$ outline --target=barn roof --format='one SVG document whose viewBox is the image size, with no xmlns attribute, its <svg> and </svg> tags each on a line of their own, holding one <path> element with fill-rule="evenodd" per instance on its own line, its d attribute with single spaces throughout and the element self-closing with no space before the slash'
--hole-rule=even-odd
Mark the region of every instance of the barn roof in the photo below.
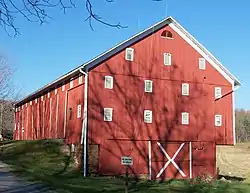
<svg viewBox="0 0 250 193">
<path fill-rule="evenodd" d="M 174 19 L 171 16 L 142 31 L 128 39 L 115 46 L 103 53 L 89 61 L 81 65 L 67 73 L 61 76 L 55 80 L 27 96 L 16 103 L 17 106 L 33 99 L 39 95 L 49 90 L 54 88 L 58 85 L 63 83 L 64 81 L 68 80 L 78 74 L 80 69 L 91 69 L 116 54 L 120 52 L 131 45 L 141 40 L 167 25 L 168 25 L 178 33 L 183 38 L 195 49 L 211 64 L 230 82 L 235 86 L 239 86 L 241 85 L 240 81 L 227 70 L 206 48 L 201 44 L 188 32 Z"/>
</svg>

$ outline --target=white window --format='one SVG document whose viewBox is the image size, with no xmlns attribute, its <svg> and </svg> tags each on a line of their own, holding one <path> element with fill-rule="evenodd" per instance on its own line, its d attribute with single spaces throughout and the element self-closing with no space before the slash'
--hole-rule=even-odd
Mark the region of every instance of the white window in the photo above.
<svg viewBox="0 0 250 193">
<path fill-rule="evenodd" d="M 125 59 L 129 61 L 133 61 L 134 57 L 134 49 L 132 48 L 126 48 L 126 52 Z"/>
<path fill-rule="evenodd" d="M 62 85 L 62 91 L 66 90 L 65 89 L 65 85 Z"/>
<path fill-rule="evenodd" d="M 105 78 L 104 87 L 108 89 L 113 89 L 113 77 L 111 76 L 105 76 Z"/>
<path fill-rule="evenodd" d="M 215 87 L 215 98 L 217 99 L 222 97 L 222 91 L 221 87 Z"/>
<path fill-rule="evenodd" d="M 199 58 L 199 69 L 204 70 L 206 69 L 206 60 L 203 58 Z"/>
<path fill-rule="evenodd" d="M 48 98 L 50 98 L 50 92 L 48 92 Z"/>
<path fill-rule="evenodd" d="M 30 105 L 32 105 L 32 101 L 30 101 Z"/>
<path fill-rule="evenodd" d="M 215 115 L 215 126 L 222 126 L 222 115 Z"/>
<path fill-rule="evenodd" d="M 83 78 L 81 74 L 78 79 L 78 84 L 82 84 L 82 80 Z"/>
<path fill-rule="evenodd" d="M 112 121 L 112 113 L 113 109 L 111 108 L 104 108 L 104 121 Z"/>
<path fill-rule="evenodd" d="M 27 108 L 27 103 L 25 105 Z"/>
<path fill-rule="evenodd" d="M 70 83 L 70 88 L 73 88 L 74 84 L 73 85 L 73 80 L 71 80 Z"/>
<path fill-rule="evenodd" d="M 171 54 L 169 53 L 164 53 L 164 65 L 171 65 Z"/>
<path fill-rule="evenodd" d="M 55 89 L 55 95 L 57 95 L 57 89 Z"/>
<path fill-rule="evenodd" d="M 37 99 L 35 99 L 35 103 L 37 103 Z"/>
<path fill-rule="evenodd" d="M 187 83 L 183 83 L 182 86 L 182 95 L 187 96 L 189 95 L 189 84 Z"/>
<path fill-rule="evenodd" d="M 145 87 L 144 88 L 145 92 L 152 92 L 153 86 L 152 88 L 153 84 L 153 81 L 149 80 L 145 80 Z"/>
<path fill-rule="evenodd" d="M 184 125 L 188 125 L 189 123 L 189 113 L 185 112 L 183 112 L 182 115 L 182 124 Z"/>
<path fill-rule="evenodd" d="M 44 100 L 44 96 L 41 96 L 41 101 L 43 101 Z"/>
<path fill-rule="evenodd" d="M 81 118 L 81 105 L 79 103 L 77 110 L 77 118 Z"/>
<path fill-rule="evenodd" d="M 144 122 L 147 123 L 152 123 L 152 111 L 150 110 L 144 110 Z"/>
</svg>

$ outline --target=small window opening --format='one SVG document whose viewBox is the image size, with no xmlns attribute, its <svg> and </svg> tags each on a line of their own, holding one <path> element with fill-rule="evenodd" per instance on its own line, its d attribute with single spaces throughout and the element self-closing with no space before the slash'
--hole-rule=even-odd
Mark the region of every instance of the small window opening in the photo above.
<svg viewBox="0 0 250 193">
<path fill-rule="evenodd" d="M 161 34 L 162 39 L 163 38 L 167 38 L 172 39 L 173 38 L 173 34 L 169 31 L 168 30 L 164 30 Z"/>
<path fill-rule="evenodd" d="M 144 122 L 147 123 L 152 123 L 152 111 L 150 110 L 144 110 Z"/>
<path fill-rule="evenodd" d="M 222 97 L 222 91 L 221 87 L 215 87 L 215 99 L 218 99 Z"/>
<path fill-rule="evenodd" d="M 188 125 L 189 123 L 189 113 L 185 112 L 183 112 L 182 115 L 182 124 L 184 125 Z"/>
<path fill-rule="evenodd" d="M 171 59 L 172 61 L 171 57 L 171 54 L 169 53 L 164 53 L 164 65 L 169 66 L 171 65 Z"/>
<path fill-rule="evenodd" d="M 65 85 L 63 83 L 62 87 L 62 91 L 66 90 L 65 89 Z"/>
<path fill-rule="evenodd" d="M 187 96 L 189 95 L 189 84 L 187 83 L 183 83 L 182 86 L 182 95 Z"/>
<path fill-rule="evenodd" d="M 104 108 L 104 121 L 108 121 L 108 122 L 112 121 L 112 119 L 113 109 L 111 108 Z"/>
<path fill-rule="evenodd" d="M 79 75 L 78 80 L 78 84 L 82 84 L 83 76 L 81 75 Z"/>
<path fill-rule="evenodd" d="M 108 89 L 113 89 L 113 77 L 111 76 L 105 76 L 105 78 L 104 87 Z"/>
<path fill-rule="evenodd" d="M 74 84 L 73 80 L 74 81 L 75 80 L 71 79 L 70 84 L 70 88 L 73 88 Z"/>
<path fill-rule="evenodd" d="M 152 89 L 153 85 L 152 86 L 153 82 L 154 81 L 149 80 L 145 80 L 145 84 L 144 88 L 145 86 L 144 91 L 147 92 L 152 92 L 152 91 L 153 87 Z"/>
<path fill-rule="evenodd" d="M 129 61 L 133 61 L 134 59 L 134 49 L 132 48 L 126 48 L 126 52 L 125 59 Z"/>
<path fill-rule="evenodd" d="M 204 70 L 206 69 L 206 60 L 203 58 L 199 58 L 199 69 Z"/>
<path fill-rule="evenodd" d="M 215 126 L 222 126 L 222 115 L 215 115 Z"/>
</svg>

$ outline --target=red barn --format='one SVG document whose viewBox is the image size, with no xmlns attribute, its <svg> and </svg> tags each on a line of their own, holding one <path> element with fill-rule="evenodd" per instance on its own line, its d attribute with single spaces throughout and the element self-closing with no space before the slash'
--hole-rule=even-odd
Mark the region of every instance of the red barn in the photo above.
<svg viewBox="0 0 250 193">
<path fill-rule="evenodd" d="M 216 175 L 216 144 L 225 145 L 235 145 L 234 91 L 240 86 L 240 82 L 205 48 L 177 22 L 173 18 L 169 17 L 132 37 L 86 63 L 78 67 L 21 100 L 16 105 L 14 139 L 19 140 L 29 140 L 63 138 L 66 143 L 78 146 L 82 144 L 84 149 L 83 154 L 84 172 L 85 176 L 89 170 L 105 175 L 118 175 L 124 173 L 124 168 L 121 164 L 121 156 L 129 156 L 133 158 L 133 164 L 129 171 L 134 174 L 146 176 L 150 179 L 167 178 L 190 178 L 205 174 Z"/>
</svg>

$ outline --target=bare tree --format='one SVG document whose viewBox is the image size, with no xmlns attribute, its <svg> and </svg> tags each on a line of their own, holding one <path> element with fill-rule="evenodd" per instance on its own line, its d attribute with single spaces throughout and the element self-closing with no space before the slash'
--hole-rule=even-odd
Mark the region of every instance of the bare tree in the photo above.
<svg viewBox="0 0 250 193">
<path fill-rule="evenodd" d="M 250 141 L 250 112 L 246 110 L 242 109 L 236 109 L 236 132 L 237 142 L 243 142 Z"/>
<path fill-rule="evenodd" d="M 16 36 L 16 35 L 20 34 L 19 30 L 15 23 L 16 18 L 21 16 L 31 22 L 34 22 L 42 24 L 46 22 L 52 18 L 48 15 L 48 11 L 51 9 L 59 8 L 66 12 L 66 9 L 71 8 L 75 8 L 74 0 L 23 0 L 19 1 L 11 0 L 0 0 L 0 26 L 5 30 L 7 34 Z M 116 28 L 120 29 L 121 28 L 126 28 L 127 26 L 122 25 L 119 23 L 114 24 L 107 21 L 100 17 L 94 10 L 92 0 L 85 0 L 85 9 L 83 9 L 89 13 L 86 19 L 89 23 L 91 29 L 93 29 L 92 24 L 93 20 L 105 25 Z M 112 3 L 116 0 L 104 0 L 109 3 Z M 154 1 L 162 1 L 160 0 L 151 0 Z M 102 2 L 98 2 L 99 4 Z"/>
<path fill-rule="evenodd" d="M 2 136 L 3 132 L 6 133 L 11 133 L 14 127 L 13 122 L 14 124 L 14 109 L 13 111 L 15 99 L 16 100 L 17 100 L 19 92 L 19 90 L 15 88 L 15 87 L 12 82 L 13 73 L 14 71 L 8 64 L 8 62 L 6 58 L 0 55 L 0 140 L 2 140 Z"/>
<path fill-rule="evenodd" d="M 12 84 L 11 80 L 12 74 L 13 76 L 13 71 L 8 64 L 7 59 L 4 57 L 0 55 L 0 98 L 1 100 L 5 100 L 8 97 L 13 94 L 13 89 L 11 85 Z"/>
</svg>

